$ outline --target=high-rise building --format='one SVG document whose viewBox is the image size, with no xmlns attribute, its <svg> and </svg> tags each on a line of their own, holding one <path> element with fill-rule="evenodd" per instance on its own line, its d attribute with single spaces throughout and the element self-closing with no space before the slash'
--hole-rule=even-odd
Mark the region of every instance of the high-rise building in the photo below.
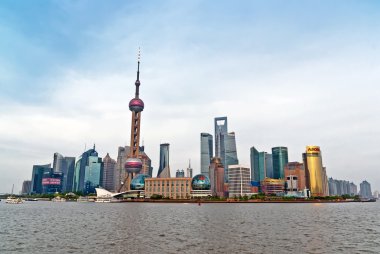
<svg viewBox="0 0 380 254">
<path fill-rule="evenodd" d="M 372 194 L 371 187 L 370 183 L 365 180 L 361 183 L 360 184 L 360 192 L 359 194 L 361 198 L 372 198 Z"/>
<path fill-rule="evenodd" d="M 60 153 L 56 152 L 55 154 L 54 152 L 53 163 L 53 168 L 54 172 L 62 172 L 64 165 L 63 166 L 64 162 L 63 160 L 64 160 L 63 154 L 62 156 Z"/>
<path fill-rule="evenodd" d="M 102 187 L 107 190 L 110 191 L 116 191 L 115 186 L 115 181 L 116 165 L 116 161 L 110 157 L 109 153 L 107 153 L 103 160 L 104 167 L 103 174 L 103 182 Z"/>
<path fill-rule="evenodd" d="M 177 170 L 176 173 L 176 178 L 184 178 L 185 177 L 185 173 L 184 170 Z"/>
<path fill-rule="evenodd" d="M 259 160 L 259 154 L 258 150 L 255 147 L 251 147 L 250 150 L 250 157 L 251 175 L 251 180 L 259 182 L 260 180 Z"/>
<path fill-rule="evenodd" d="M 201 174 L 203 174 L 207 176 L 209 176 L 209 167 L 211 159 L 213 156 L 213 138 L 211 134 L 207 133 L 201 133 L 200 138 L 201 161 Z"/>
<path fill-rule="evenodd" d="M 230 165 L 228 168 L 228 185 L 229 197 L 237 197 L 241 196 L 248 195 L 251 193 L 250 172 L 250 168 L 239 165 Z"/>
<path fill-rule="evenodd" d="M 209 177 L 211 184 L 211 191 L 213 196 L 224 197 L 224 184 L 225 180 L 224 173 L 224 167 L 219 157 L 214 157 L 211 159 L 211 163 L 209 167 Z"/>
<path fill-rule="evenodd" d="M 130 146 L 120 147 L 118 149 L 118 153 L 116 169 L 114 175 L 115 184 L 114 182 L 115 189 L 118 193 L 124 186 L 125 188 L 124 181 L 126 178 L 126 172 L 124 166 L 129 154 L 130 154 L 130 149 Z M 140 174 L 148 175 L 152 177 L 153 168 L 151 165 L 151 160 L 144 150 L 145 149 L 144 145 L 139 147 L 140 151 L 139 154 L 140 158 L 142 161 L 142 170 L 141 168 Z"/>
<path fill-rule="evenodd" d="M 222 149 L 223 151 L 222 144 L 222 136 L 228 133 L 227 124 L 227 117 L 216 117 L 215 119 L 214 117 L 215 141 L 215 157 L 218 157 L 224 159 L 224 156 L 222 156 Z"/>
<path fill-rule="evenodd" d="M 285 165 L 284 171 L 286 183 L 287 191 L 301 191 L 305 189 L 306 188 L 306 184 L 305 171 L 303 164 L 298 162 L 290 162 Z"/>
<path fill-rule="evenodd" d="M 193 169 L 191 167 L 191 162 L 189 158 L 189 165 L 186 171 L 186 177 L 188 177 L 192 178 L 193 176 Z"/>
<path fill-rule="evenodd" d="M 266 153 L 265 156 L 265 163 L 266 167 L 265 171 L 266 173 L 266 177 L 271 178 L 273 178 L 273 163 L 272 154 L 270 154 Z"/>
<path fill-rule="evenodd" d="M 222 143 L 221 141 L 222 147 L 222 154 L 223 164 L 225 167 L 225 181 L 228 181 L 228 170 L 230 165 L 238 165 L 239 163 L 237 156 L 236 141 L 234 132 L 232 132 L 224 135 L 222 135 Z"/>
<path fill-rule="evenodd" d="M 284 179 L 284 168 L 285 166 L 288 162 L 288 151 L 287 147 L 273 147 L 272 150 L 273 171 L 273 178 L 276 179 Z"/>
<path fill-rule="evenodd" d="M 322 182 L 323 192 L 323 196 L 329 196 L 329 192 L 328 179 L 327 174 L 326 167 L 322 167 Z M 349 183 L 347 185 L 347 190 L 348 194 L 350 192 Z"/>
<path fill-rule="evenodd" d="M 51 170 L 51 164 L 47 164 L 45 165 L 33 165 L 32 175 L 31 186 L 31 194 L 41 194 L 43 193 L 42 180 L 45 170 Z"/>
<path fill-rule="evenodd" d="M 160 178 L 170 178 L 170 174 L 169 157 L 169 144 L 167 143 L 163 143 L 165 144 L 160 144 L 160 161 L 157 177 Z"/>
<path fill-rule="evenodd" d="M 22 189 L 21 194 L 24 195 L 30 194 L 31 190 L 31 181 L 29 180 L 25 180 L 22 185 Z"/>
<path fill-rule="evenodd" d="M 54 169 L 46 169 L 44 172 L 42 180 L 42 184 L 43 192 L 41 193 L 48 194 L 61 193 L 62 191 L 62 172 L 55 172 Z"/>
<path fill-rule="evenodd" d="M 91 193 L 95 193 L 95 188 L 101 186 L 102 182 L 103 174 L 103 167 L 102 158 L 98 157 L 98 154 L 95 149 L 95 144 L 93 148 L 94 149 L 90 149 L 82 154 L 77 161 L 75 167 L 74 180 L 74 184 L 73 189 L 78 192 L 82 192 L 85 194 Z"/>
<path fill-rule="evenodd" d="M 276 179 L 266 178 L 260 183 L 262 192 L 266 195 L 280 193 L 284 192 L 285 187 L 285 183 L 283 179 Z"/>
<path fill-rule="evenodd" d="M 350 184 L 350 195 L 353 196 L 357 195 L 357 185 L 355 185 L 352 181 Z"/>
<path fill-rule="evenodd" d="M 322 157 L 321 152 L 319 146 L 306 146 L 306 153 L 303 154 L 303 158 L 306 176 L 306 185 L 310 191 L 312 196 L 326 196 L 326 188 L 329 188 L 324 185 L 325 177 L 323 171 Z"/>
</svg>

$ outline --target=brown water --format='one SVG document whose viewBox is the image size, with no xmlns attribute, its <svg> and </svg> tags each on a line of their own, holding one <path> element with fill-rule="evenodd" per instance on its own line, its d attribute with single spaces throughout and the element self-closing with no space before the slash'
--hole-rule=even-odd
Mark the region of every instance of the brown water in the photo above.
<svg viewBox="0 0 380 254">
<path fill-rule="evenodd" d="M 105 204 L 97 203 L 79 203 L 27 202 L 21 205 L 6 205 L 3 200 L 0 204 L 0 253 L 380 253 L 380 202 L 372 203 L 324 204 L 201 204 L 168 204 L 134 203 Z"/>
</svg>

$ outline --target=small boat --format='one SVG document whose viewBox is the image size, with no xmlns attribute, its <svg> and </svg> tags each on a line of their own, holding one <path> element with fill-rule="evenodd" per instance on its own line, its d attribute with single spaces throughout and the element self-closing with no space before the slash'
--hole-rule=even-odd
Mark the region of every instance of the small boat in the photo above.
<svg viewBox="0 0 380 254">
<path fill-rule="evenodd" d="M 11 204 L 22 204 L 24 201 L 20 198 L 18 198 L 10 196 L 10 198 L 9 196 L 6 200 L 6 203 Z"/>
<path fill-rule="evenodd" d="M 50 201 L 55 202 L 66 202 L 66 199 L 64 198 L 62 198 L 58 196 L 54 198 Z"/>
</svg>

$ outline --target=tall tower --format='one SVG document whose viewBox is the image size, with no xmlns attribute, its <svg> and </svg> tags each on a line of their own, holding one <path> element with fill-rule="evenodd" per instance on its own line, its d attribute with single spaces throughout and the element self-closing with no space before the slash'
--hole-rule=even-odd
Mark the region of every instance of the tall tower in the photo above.
<svg viewBox="0 0 380 254">
<path fill-rule="evenodd" d="M 140 55 L 140 49 L 138 55 L 138 59 L 137 78 L 135 82 L 135 97 L 131 100 L 129 104 L 129 108 L 132 113 L 131 129 L 130 150 L 128 157 L 124 165 L 124 167 L 127 173 L 127 176 L 124 182 L 124 186 L 125 186 L 129 189 L 131 179 L 133 178 L 133 175 L 139 173 L 141 170 L 143 165 L 141 160 L 139 157 L 140 128 L 141 117 L 141 113 L 144 108 L 144 103 L 139 97 L 139 90 L 140 82 L 139 77 Z"/>
<path fill-rule="evenodd" d="M 170 174 L 169 157 L 169 144 L 167 143 L 163 143 L 165 144 L 160 144 L 160 163 L 157 175 L 158 178 L 170 178 Z"/>
<path fill-rule="evenodd" d="M 211 134 L 207 133 L 201 133 L 200 141 L 201 157 L 201 174 L 203 174 L 209 177 L 209 168 L 211 160 L 211 159 L 213 156 L 213 138 Z"/>
</svg>

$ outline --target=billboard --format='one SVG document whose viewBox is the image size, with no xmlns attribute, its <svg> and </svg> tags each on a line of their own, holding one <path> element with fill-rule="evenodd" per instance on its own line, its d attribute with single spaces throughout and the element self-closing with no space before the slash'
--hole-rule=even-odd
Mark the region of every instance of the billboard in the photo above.
<svg viewBox="0 0 380 254">
<path fill-rule="evenodd" d="M 61 183 L 61 179 L 57 178 L 43 178 L 42 181 L 42 185 L 60 185 Z"/>
</svg>

